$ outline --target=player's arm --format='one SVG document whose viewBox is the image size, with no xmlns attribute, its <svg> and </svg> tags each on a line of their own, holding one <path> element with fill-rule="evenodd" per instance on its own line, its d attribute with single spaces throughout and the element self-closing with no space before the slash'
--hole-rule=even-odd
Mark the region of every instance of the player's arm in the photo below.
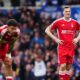
<svg viewBox="0 0 80 80">
<path fill-rule="evenodd" d="M 9 48 L 8 53 L 11 53 L 13 49 L 15 41 L 16 40 L 12 40 L 10 44 L 9 43 Z"/>
<path fill-rule="evenodd" d="M 52 31 L 56 28 L 57 28 L 57 24 L 58 23 L 54 22 L 52 24 L 48 26 L 45 30 L 45 33 L 57 43 L 62 44 L 62 40 L 59 40 L 53 33 L 52 35 Z"/>
<path fill-rule="evenodd" d="M 80 41 L 80 30 L 79 33 L 77 37 L 73 39 L 73 43 L 75 44 L 78 43 L 79 39 Z"/>
<path fill-rule="evenodd" d="M 77 37 L 78 42 L 80 39 L 80 30 L 79 33 Z"/>
<path fill-rule="evenodd" d="M 78 32 L 78 36 L 77 37 L 73 39 L 73 43 L 76 44 L 80 39 L 80 25 L 77 21 L 76 24 L 76 29 Z"/>
<path fill-rule="evenodd" d="M 10 45 L 9 48 L 8 53 L 11 53 L 13 49 L 15 41 L 19 39 L 20 35 L 20 31 L 17 27 L 16 31 L 13 36 L 14 36 L 10 44 L 8 45 Z"/>
<path fill-rule="evenodd" d="M 15 41 L 19 39 L 19 35 L 18 37 L 15 37 L 11 42 L 9 45 L 9 48 L 8 53 L 10 53 L 14 50 L 13 49 Z"/>
<path fill-rule="evenodd" d="M 1 24 L 0 29 L 0 44 L 3 43 L 2 36 L 2 34 L 3 36 L 5 31 L 4 30 L 7 26 L 8 25 L 4 25 L 2 26 Z"/>
<path fill-rule="evenodd" d="M 11 54 L 13 50 L 15 41 L 19 38 L 17 37 L 10 42 L 12 43 L 9 43 L 9 47 L 8 52 L 6 55 L 7 58 L 11 58 Z"/>
</svg>

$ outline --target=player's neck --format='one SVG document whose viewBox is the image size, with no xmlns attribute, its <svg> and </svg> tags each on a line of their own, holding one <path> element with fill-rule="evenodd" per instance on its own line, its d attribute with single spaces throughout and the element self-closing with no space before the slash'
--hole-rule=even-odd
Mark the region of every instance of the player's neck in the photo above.
<svg viewBox="0 0 80 80">
<path fill-rule="evenodd" d="M 70 18 L 63 17 L 64 20 L 66 21 L 70 21 L 72 19 Z"/>
</svg>

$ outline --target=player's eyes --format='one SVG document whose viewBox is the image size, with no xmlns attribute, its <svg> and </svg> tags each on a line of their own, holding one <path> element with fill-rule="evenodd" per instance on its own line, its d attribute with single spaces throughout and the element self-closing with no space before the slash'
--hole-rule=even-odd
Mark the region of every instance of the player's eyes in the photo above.
<svg viewBox="0 0 80 80">
<path fill-rule="evenodd" d="M 67 11 L 65 12 L 69 12 L 71 11 Z"/>
<path fill-rule="evenodd" d="M 12 30 L 16 30 L 16 28 L 11 28 Z"/>
</svg>

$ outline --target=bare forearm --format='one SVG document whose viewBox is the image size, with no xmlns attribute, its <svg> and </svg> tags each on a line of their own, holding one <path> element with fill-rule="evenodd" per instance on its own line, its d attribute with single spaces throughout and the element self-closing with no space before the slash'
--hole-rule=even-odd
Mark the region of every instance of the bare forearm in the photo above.
<svg viewBox="0 0 80 80">
<path fill-rule="evenodd" d="M 49 28 L 46 28 L 45 33 L 51 38 L 56 41 L 57 37 L 54 36 L 54 33 L 53 35 Z"/>
<path fill-rule="evenodd" d="M 78 40 L 80 40 L 80 32 L 77 37 Z"/>
</svg>

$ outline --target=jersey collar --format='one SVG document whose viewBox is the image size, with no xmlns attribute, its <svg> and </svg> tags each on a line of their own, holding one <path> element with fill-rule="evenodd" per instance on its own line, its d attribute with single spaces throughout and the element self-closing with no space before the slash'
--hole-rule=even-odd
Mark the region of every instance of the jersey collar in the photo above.
<svg viewBox="0 0 80 80">
<path fill-rule="evenodd" d="M 63 17 L 64 20 L 68 22 L 72 21 L 71 20 L 71 18 L 68 19 L 70 20 L 67 20 Z"/>
</svg>

